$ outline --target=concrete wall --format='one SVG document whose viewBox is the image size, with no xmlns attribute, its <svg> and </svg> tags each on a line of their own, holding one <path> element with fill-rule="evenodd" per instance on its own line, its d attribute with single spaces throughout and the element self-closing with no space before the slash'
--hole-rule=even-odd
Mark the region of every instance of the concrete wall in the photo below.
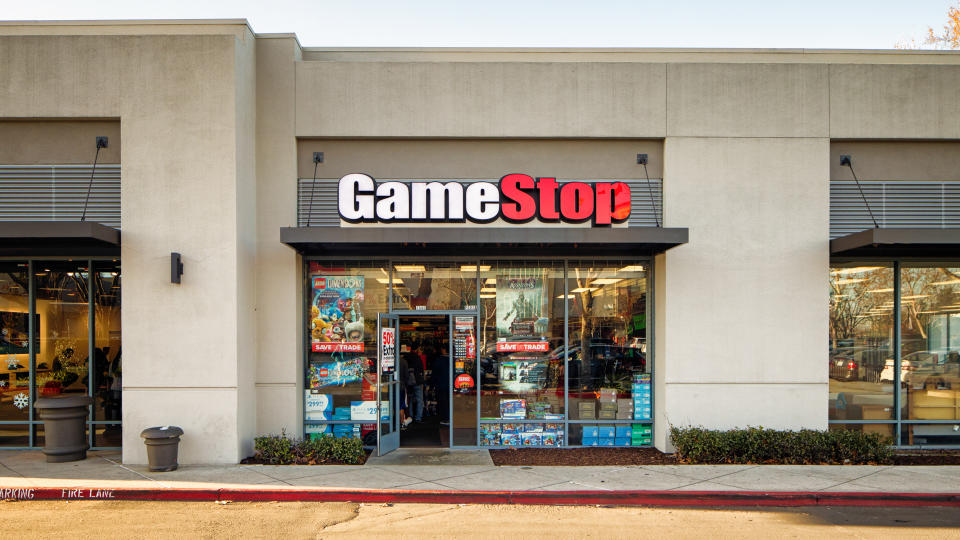
<svg viewBox="0 0 960 540">
<path fill-rule="evenodd" d="M 115 164 L 120 163 L 121 152 L 120 121 L 45 121 L 23 120 L 21 121 L 0 121 L 0 164 L 92 164 L 96 151 L 96 136 L 108 136 L 108 147 L 100 150 L 98 164 Z"/>
<path fill-rule="evenodd" d="M 665 226 L 690 228 L 690 242 L 655 258 L 656 446 L 666 449 L 668 425 L 825 427 L 829 178 L 848 173 L 835 165 L 839 153 L 852 153 L 863 176 L 956 178 L 956 139 L 960 139 L 960 54 L 838 51 L 542 51 L 302 50 L 293 35 L 254 36 L 244 21 L 173 23 L 0 23 L 0 140 L 16 141 L 17 134 L 52 141 L 43 121 L 97 121 L 120 126 L 122 147 L 112 138 L 108 158 L 123 160 L 124 368 L 124 461 L 137 464 L 146 460 L 138 432 L 149 425 L 174 423 L 185 427 L 182 462 L 234 462 L 249 454 L 254 434 L 300 431 L 302 412 L 302 273 L 300 257 L 279 242 L 279 228 L 296 223 L 296 177 L 312 177 L 311 151 L 325 151 L 321 177 L 334 178 L 360 167 L 378 177 L 495 177 L 512 170 L 586 178 L 600 175 L 642 179 L 634 154 L 651 154 L 650 177 L 663 177 Z M 185 255 L 184 284 L 168 284 L 169 252 Z M 89 161 L 89 124 L 76 124 L 79 163 Z M 0 149 L 0 161 L 38 158 L 22 147 Z"/>
<path fill-rule="evenodd" d="M 31 26 L 31 36 L 11 36 L 19 31 L 6 26 L 0 28 L 0 118 L 120 119 L 122 135 L 122 254 L 124 281 L 123 334 L 124 382 L 123 416 L 124 428 L 123 461 L 143 464 L 146 458 L 139 431 L 151 425 L 176 424 L 187 431 L 181 447 L 181 462 L 237 462 L 250 445 L 250 408 L 237 405 L 253 399 L 238 381 L 249 380 L 252 338 L 251 264 L 239 265 L 251 257 L 250 210 L 252 199 L 253 130 L 251 73 L 253 37 L 245 25 L 205 25 L 193 35 L 165 35 L 163 27 L 100 28 L 99 35 L 70 35 L 84 33 L 61 27 Z M 186 269 L 182 286 L 169 284 L 169 253 L 182 252 Z"/>
</svg>

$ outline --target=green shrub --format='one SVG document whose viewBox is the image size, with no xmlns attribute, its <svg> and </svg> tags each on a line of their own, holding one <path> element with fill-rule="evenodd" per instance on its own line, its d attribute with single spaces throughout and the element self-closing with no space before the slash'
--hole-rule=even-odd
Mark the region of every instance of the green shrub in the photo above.
<svg viewBox="0 0 960 540">
<path fill-rule="evenodd" d="M 264 436 L 255 438 L 255 458 L 266 464 L 321 464 L 330 463 L 357 464 L 362 462 L 365 454 L 361 440 L 353 438 L 337 438 L 327 435 L 314 439 L 290 439 L 283 433 L 279 435 Z"/>
<path fill-rule="evenodd" d="M 711 430 L 700 427 L 679 428 L 671 426 L 670 433 L 679 461 L 691 463 L 725 464 L 730 463 L 833 464 L 862 464 L 873 463 L 884 464 L 892 462 L 893 453 L 888 441 L 877 434 L 848 430 L 817 431 L 813 430 L 785 431 L 752 427 L 744 429 L 722 430 Z"/>
</svg>

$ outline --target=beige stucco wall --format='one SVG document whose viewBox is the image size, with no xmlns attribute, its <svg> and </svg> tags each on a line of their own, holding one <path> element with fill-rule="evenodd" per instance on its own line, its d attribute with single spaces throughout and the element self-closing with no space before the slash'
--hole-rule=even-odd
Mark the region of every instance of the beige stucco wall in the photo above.
<svg viewBox="0 0 960 540">
<path fill-rule="evenodd" d="M 28 120 L 14 121 L 0 121 L 0 164 L 92 164 L 96 153 L 96 136 L 108 136 L 108 146 L 99 151 L 98 163 L 107 164 L 120 164 L 121 152 L 120 121 L 99 121 Z"/>
<path fill-rule="evenodd" d="M 120 131 L 106 156 L 122 157 L 124 410 L 124 461 L 141 464 L 145 458 L 138 431 L 152 424 L 178 424 L 186 429 L 181 462 L 235 462 L 250 453 L 253 435 L 302 429 L 302 260 L 279 240 L 279 228 L 296 223 L 296 177 L 312 177 L 311 151 L 326 152 L 320 178 L 336 178 L 357 168 L 382 178 L 495 178 L 509 171 L 584 178 L 599 176 L 643 178 L 634 154 L 650 153 L 650 177 L 664 177 L 665 225 L 690 228 L 690 242 L 655 258 L 656 446 L 666 449 L 668 425 L 826 427 L 826 360 L 829 178 L 847 173 L 836 165 L 839 153 L 851 153 L 861 176 L 904 176 L 917 170 L 936 178 L 956 177 L 956 139 L 960 139 L 960 54 L 838 51 L 544 51 L 302 50 L 293 35 L 255 38 L 244 21 L 181 23 L 0 23 L 0 140 L 37 131 L 38 120 L 105 122 Z M 184 284 L 169 284 L 169 252 L 185 255 Z"/>
<path fill-rule="evenodd" d="M 175 424 L 187 431 L 181 446 L 181 462 L 234 462 L 242 458 L 252 433 L 248 409 L 237 403 L 251 399 L 239 380 L 248 381 L 252 339 L 251 266 L 237 264 L 251 257 L 250 212 L 252 197 L 252 156 L 251 72 L 253 37 L 245 25 L 226 25 L 218 29 L 208 25 L 194 35 L 167 35 L 156 27 L 102 28 L 98 35 L 70 35 L 69 29 L 32 26 L 30 36 L 10 36 L 20 30 L 0 26 L 0 118 L 119 118 L 122 135 L 122 254 L 124 281 L 123 331 L 124 387 L 123 412 L 124 431 L 123 460 L 129 463 L 145 463 L 146 457 L 138 432 L 151 425 Z M 185 268 L 183 285 L 169 284 L 169 254 L 174 250 L 183 253 Z"/>
</svg>

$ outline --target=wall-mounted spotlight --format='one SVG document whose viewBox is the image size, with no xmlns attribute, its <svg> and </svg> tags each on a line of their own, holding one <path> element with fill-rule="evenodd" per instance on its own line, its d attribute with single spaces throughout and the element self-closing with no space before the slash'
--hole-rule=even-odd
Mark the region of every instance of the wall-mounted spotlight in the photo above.
<svg viewBox="0 0 960 540">
<path fill-rule="evenodd" d="M 851 157 L 850 155 L 840 155 L 840 165 L 843 166 L 852 166 Z"/>
<path fill-rule="evenodd" d="M 181 282 L 181 277 L 184 271 L 184 267 L 180 253 L 172 252 L 171 255 L 171 283 L 180 284 Z"/>
<path fill-rule="evenodd" d="M 641 154 L 637 154 L 637 164 L 647 165 L 648 163 L 648 154 L 642 153 Z"/>
<path fill-rule="evenodd" d="M 313 162 L 316 164 L 325 162 L 324 161 L 324 153 L 322 152 L 314 152 L 313 155 Z"/>
<path fill-rule="evenodd" d="M 106 136 L 96 136 L 96 148 L 98 149 L 103 148 L 107 148 L 108 146 L 108 137 Z"/>
</svg>

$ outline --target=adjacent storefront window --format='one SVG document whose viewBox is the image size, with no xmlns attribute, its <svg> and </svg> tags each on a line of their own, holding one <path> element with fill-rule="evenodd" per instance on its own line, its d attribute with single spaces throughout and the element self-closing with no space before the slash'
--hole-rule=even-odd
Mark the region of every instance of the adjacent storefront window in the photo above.
<svg viewBox="0 0 960 540">
<path fill-rule="evenodd" d="M 76 394 L 93 396 L 89 418 L 88 444 L 95 448 L 115 448 L 121 445 L 121 394 L 120 265 L 117 260 L 66 260 L 0 261 L 0 369 L 0 447 L 38 447 L 44 444 L 43 427 L 33 405 L 37 398 Z"/>
<path fill-rule="evenodd" d="M 360 437 L 372 446 L 376 424 L 356 421 L 358 410 L 374 409 L 377 313 L 400 313 L 401 357 L 405 363 L 418 361 L 404 348 L 408 342 L 422 353 L 426 379 L 445 387 L 425 392 L 428 414 L 435 408 L 443 422 L 449 421 L 452 446 L 568 446 L 575 445 L 644 446 L 652 444 L 651 364 L 647 361 L 649 268 L 642 260 L 508 260 L 482 259 L 471 261 L 390 260 L 355 262 L 317 260 L 308 262 L 309 333 L 306 371 L 305 420 L 307 436 L 331 435 Z M 450 312 L 439 330 L 430 316 L 402 315 L 413 311 Z M 438 377 L 436 354 L 451 364 Z M 347 327 L 363 320 L 362 340 Z M 421 335 L 420 328 L 430 328 L 430 335 Z M 412 404 L 407 414 L 417 413 Z"/>
<path fill-rule="evenodd" d="M 850 262 L 831 267 L 830 341 L 829 371 L 830 381 L 830 420 L 833 425 L 879 433 L 902 446 L 951 446 L 960 444 L 960 280 L 960 265 L 891 261 L 886 262 Z"/>
</svg>

